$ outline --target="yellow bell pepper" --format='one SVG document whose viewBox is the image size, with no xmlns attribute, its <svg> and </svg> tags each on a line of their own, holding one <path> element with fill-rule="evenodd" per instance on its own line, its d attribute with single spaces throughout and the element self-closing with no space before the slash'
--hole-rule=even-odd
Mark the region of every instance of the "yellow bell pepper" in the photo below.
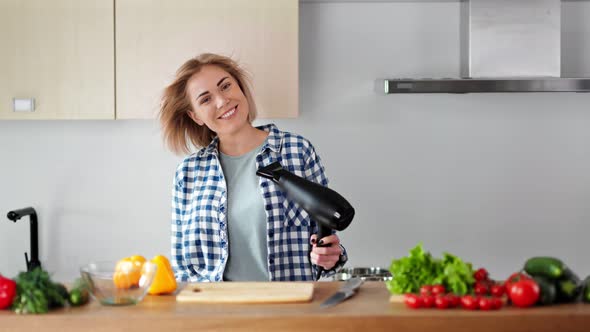
<svg viewBox="0 0 590 332">
<path fill-rule="evenodd" d="M 148 288 L 148 293 L 152 295 L 165 294 L 171 293 L 175 291 L 177 287 L 177 283 L 170 263 L 166 257 L 162 255 L 158 255 L 152 258 L 151 262 L 157 265 L 156 276 L 155 274 L 154 279 L 149 289 Z"/>
<path fill-rule="evenodd" d="M 118 289 L 126 289 L 136 287 L 138 287 L 141 274 L 142 265 L 146 260 L 143 256 L 139 255 L 133 255 L 135 256 L 126 257 L 118 261 L 115 268 L 115 272 L 113 276 L 113 281 L 115 285 Z"/>
</svg>

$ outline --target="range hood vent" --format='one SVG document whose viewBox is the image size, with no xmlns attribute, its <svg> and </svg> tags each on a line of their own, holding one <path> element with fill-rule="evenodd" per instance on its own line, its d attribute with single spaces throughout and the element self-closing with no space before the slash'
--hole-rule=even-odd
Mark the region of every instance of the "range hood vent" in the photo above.
<svg viewBox="0 0 590 332">
<path fill-rule="evenodd" d="M 376 87 L 378 92 L 387 94 L 398 93 L 473 93 L 496 92 L 590 92 L 590 78 L 561 78 L 561 0 L 463 0 L 461 4 L 461 78 L 424 78 L 414 79 L 406 78 L 384 79 L 377 80 Z"/>
</svg>

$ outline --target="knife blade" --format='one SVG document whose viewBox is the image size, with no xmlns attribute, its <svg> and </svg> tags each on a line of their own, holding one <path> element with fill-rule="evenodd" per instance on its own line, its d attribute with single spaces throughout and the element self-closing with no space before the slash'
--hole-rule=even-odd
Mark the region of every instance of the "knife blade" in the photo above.
<svg viewBox="0 0 590 332">
<path fill-rule="evenodd" d="M 320 305 L 320 308 L 325 308 L 333 306 L 340 303 L 345 300 L 351 297 L 355 294 L 357 289 L 364 283 L 363 279 L 355 277 L 348 280 L 344 284 L 337 293 L 334 294 L 326 300 Z"/>
</svg>

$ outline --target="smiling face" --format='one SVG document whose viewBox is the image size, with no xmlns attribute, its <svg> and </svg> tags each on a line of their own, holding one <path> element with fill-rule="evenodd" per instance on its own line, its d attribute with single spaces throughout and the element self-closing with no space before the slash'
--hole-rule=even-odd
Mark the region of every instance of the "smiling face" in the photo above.
<svg viewBox="0 0 590 332">
<path fill-rule="evenodd" d="M 248 125 L 249 104 L 247 99 L 235 78 L 227 72 L 219 67 L 214 65 L 206 65 L 198 72 L 193 75 L 187 82 L 187 92 L 191 102 L 192 110 L 189 115 L 197 124 L 206 126 L 213 131 L 217 133 L 220 137 L 237 133 L 241 129 Z"/>
</svg>

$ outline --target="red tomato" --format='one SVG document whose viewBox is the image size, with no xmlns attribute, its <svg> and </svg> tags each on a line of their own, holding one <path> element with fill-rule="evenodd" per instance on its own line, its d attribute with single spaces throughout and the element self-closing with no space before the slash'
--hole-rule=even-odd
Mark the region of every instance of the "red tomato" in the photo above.
<svg viewBox="0 0 590 332">
<path fill-rule="evenodd" d="M 479 300 L 478 305 L 479 303 L 479 309 L 484 310 L 492 310 L 493 308 L 493 302 L 491 298 L 485 297 L 481 297 Z"/>
<path fill-rule="evenodd" d="M 422 303 L 422 298 L 418 295 L 409 293 L 404 295 L 404 303 L 405 303 L 407 307 L 415 309 L 422 307 L 423 301 Z"/>
<path fill-rule="evenodd" d="M 474 288 L 474 293 L 477 295 L 487 295 L 488 293 L 488 287 L 486 283 L 482 282 L 477 282 Z"/>
<path fill-rule="evenodd" d="M 451 308 L 457 307 L 460 303 L 460 297 L 455 295 L 451 293 L 450 293 L 446 295 L 446 296 L 449 302 L 449 307 L 453 307 Z"/>
<path fill-rule="evenodd" d="M 4 276 L 0 275 L 0 309 L 4 309 L 10 307 L 16 296 L 17 292 L 17 285 L 15 281 L 11 279 L 3 277 Z"/>
<path fill-rule="evenodd" d="M 474 272 L 474 277 L 476 281 L 484 281 L 488 279 L 488 272 L 486 269 L 482 268 L 481 268 Z"/>
<path fill-rule="evenodd" d="M 493 309 L 500 309 L 503 305 L 502 299 L 497 297 L 496 298 L 492 298 Z"/>
<path fill-rule="evenodd" d="M 501 297 L 504 295 L 505 289 L 504 291 L 504 286 L 501 284 L 495 284 L 491 286 L 490 291 L 491 294 L 496 297 Z"/>
<path fill-rule="evenodd" d="M 470 295 L 464 295 L 466 296 L 462 296 L 460 301 L 463 308 L 470 310 L 477 310 L 479 305 L 477 298 Z"/>
<path fill-rule="evenodd" d="M 515 283 L 511 286 L 509 295 L 511 300 L 513 304 L 519 307 L 527 307 L 531 306 L 535 304 L 539 298 L 540 294 L 540 289 L 537 283 L 533 280 L 522 280 Z"/>
<path fill-rule="evenodd" d="M 450 305 L 449 300 L 447 296 L 443 294 L 439 294 L 435 299 L 435 304 L 437 308 L 441 309 L 445 309 L 449 307 Z"/>
<path fill-rule="evenodd" d="M 439 284 L 432 286 L 432 287 L 431 291 L 433 295 L 445 294 L 446 292 L 446 290 L 444 286 Z"/>
<path fill-rule="evenodd" d="M 431 295 L 423 295 L 422 294 L 421 299 L 422 297 L 423 307 L 428 308 L 430 308 L 434 306 L 435 304 L 435 297 Z"/>
<path fill-rule="evenodd" d="M 533 279 L 526 274 L 522 272 L 516 272 L 509 276 L 509 277 L 505 282 L 504 284 L 505 292 L 508 296 L 510 296 L 511 288 L 513 284 L 519 281 L 524 280 L 529 280 Z"/>
<path fill-rule="evenodd" d="M 432 292 L 432 286 L 428 285 L 423 285 L 420 289 L 420 294 L 423 295 L 430 295 Z"/>
</svg>

